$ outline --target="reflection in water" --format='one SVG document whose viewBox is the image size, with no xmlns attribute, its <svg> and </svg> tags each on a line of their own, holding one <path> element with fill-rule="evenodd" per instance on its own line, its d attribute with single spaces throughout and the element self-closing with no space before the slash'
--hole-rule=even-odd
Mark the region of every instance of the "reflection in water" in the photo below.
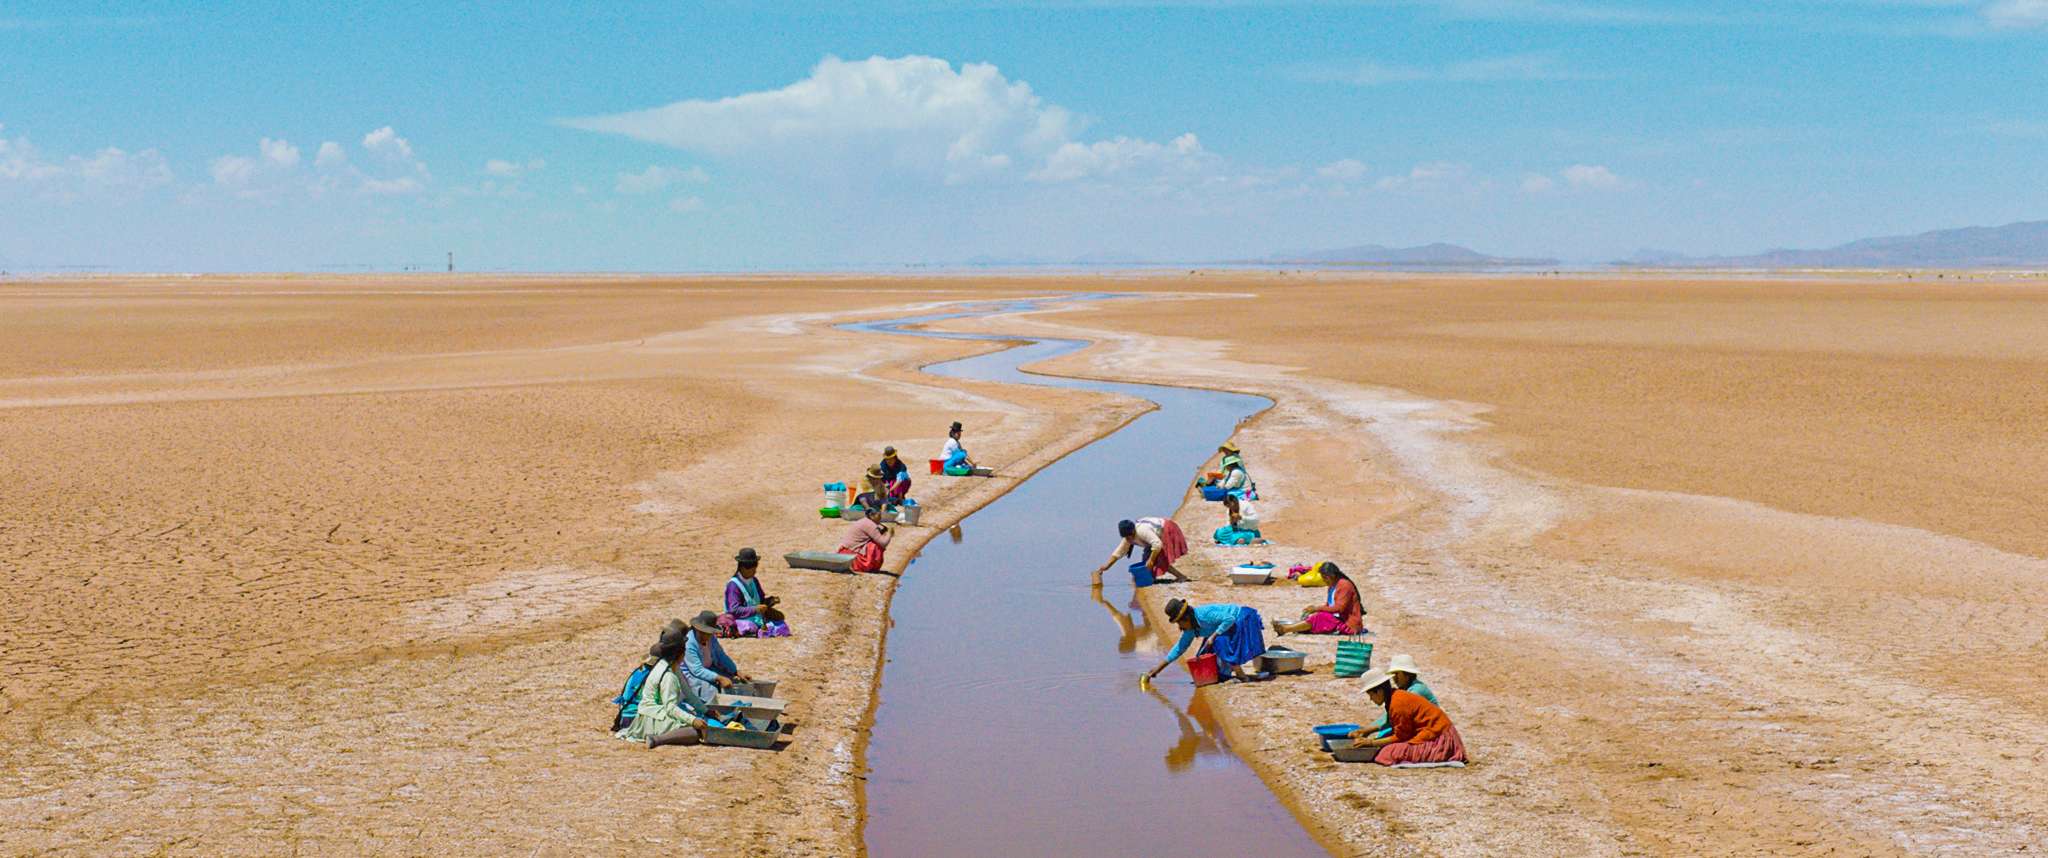
<svg viewBox="0 0 2048 858">
<path fill-rule="evenodd" d="M 1149 633 L 1149 620 L 1139 607 L 1134 592 L 1129 609 L 1137 612 L 1138 622 L 1134 623 L 1127 611 L 1119 609 L 1113 605 L 1104 597 L 1102 585 L 1096 584 L 1091 587 L 1091 599 L 1109 612 L 1119 628 L 1118 652 L 1127 654 L 1135 651 L 1139 640 Z"/>
<path fill-rule="evenodd" d="M 1017 367 L 1080 349 L 1081 341 L 1042 341 L 925 368 L 934 375 L 1095 391 L 1150 399 L 1158 409 L 1052 463 L 975 513 L 975 545 L 956 530 L 924 547 L 917 566 L 891 600 L 888 648 L 867 750 L 865 838 L 872 855 L 1032 855 L 1257 854 L 1269 858 L 1325 854 L 1246 764 L 1235 757 L 1190 684 L 1176 681 L 1149 696 L 1136 681 L 1163 640 L 1124 604 L 1132 592 L 1124 580 L 1091 590 L 1082 571 L 1096 565 L 1108 524 L 1135 510 L 1172 509 L 1184 499 L 1191 466 L 1206 459 L 1241 418 L 1271 404 L 1262 398 L 1206 391 L 1025 375 Z M 1115 649 L 1094 609 L 1080 607 L 1083 597 L 1096 602 L 1115 624 Z M 857 331 L 900 331 L 898 322 L 854 326 Z M 996 336 L 903 331 L 965 339 L 1002 339 Z M 1159 801 L 1165 795 L 1200 797 L 1194 801 Z M 1217 825 L 1219 808 L 1229 808 L 1229 824 Z"/>
<path fill-rule="evenodd" d="M 1169 770 L 1177 773 L 1187 770 L 1199 756 L 1227 754 L 1227 747 L 1222 738 L 1222 729 L 1207 705 L 1205 696 L 1198 693 L 1193 695 L 1185 712 L 1155 686 L 1149 690 L 1149 694 L 1167 708 L 1177 720 L 1180 733 L 1179 740 L 1166 752 L 1165 761 Z"/>
</svg>

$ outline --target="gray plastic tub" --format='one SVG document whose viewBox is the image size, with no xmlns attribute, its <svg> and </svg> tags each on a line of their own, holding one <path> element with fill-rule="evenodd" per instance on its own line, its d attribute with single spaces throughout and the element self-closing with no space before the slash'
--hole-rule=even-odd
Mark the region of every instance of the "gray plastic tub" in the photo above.
<svg viewBox="0 0 2048 858">
<path fill-rule="evenodd" d="M 763 749 L 772 749 L 783 739 L 783 735 L 772 721 L 742 718 L 739 722 L 744 725 L 744 729 L 722 729 L 707 726 L 702 732 L 704 743 L 709 745 Z"/>
<path fill-rule="evenodd" d="M 785 560 L 791 569 L 807 569 L 837 572 L 849 572 L 855 555 L 830 552 L 801 551 L 784 554 Z"/>
</svg>

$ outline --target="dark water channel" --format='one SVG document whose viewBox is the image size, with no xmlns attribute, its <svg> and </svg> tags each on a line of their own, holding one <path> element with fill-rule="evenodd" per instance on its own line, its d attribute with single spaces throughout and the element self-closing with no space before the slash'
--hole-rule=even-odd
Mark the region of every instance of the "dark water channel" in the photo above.
<svg viewBox="0 0 2048 858">
<path fill-rule="evenodd" d="M 1168 668 L 1153 691 L 1140 690 L 1136 679 L 1162 656 L 1120 563 L 1096 592 L 1087 577 L 1116 543 L 1116 520 L 1173 512 L 1195 470 L 1240 421 L 1271 404 L 1263 398 L 1147 385 L 1072 380 L 1024 374 L 1017 367 L 1080 348 L 1082 341 L 1035 340 L 1024 346 L 927 368 L 945 376 L 1121 393 L 1157 402 L 1161 408 L 1045 469 L 924 548 L 894 595 L 878 709 L 868 748 L 866 845 L 877 856 L 984 855 L 1320 855 L 1325 853 L 1231 748 L 1179 666 Z M 859 330 L 952 338 L 1013 339 L 903 330 L 908 324 L 1028 309 L 1030 304 L 998 304 L 955 313 L 849 326 Z M 1182 523 L 1194 540 L 1221 523 L 1219 512 Z M 904 457 L 921 463 L 938 451 L 912 451 Z M 976 451 L 976 426 L 967 426 L 966 447 Z"/>
</svg>

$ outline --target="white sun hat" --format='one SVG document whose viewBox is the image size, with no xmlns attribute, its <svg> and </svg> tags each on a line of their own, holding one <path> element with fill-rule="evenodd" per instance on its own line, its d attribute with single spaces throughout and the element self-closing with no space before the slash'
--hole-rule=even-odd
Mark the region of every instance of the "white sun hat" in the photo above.
<svg viewBox="0 0 2048 858">
<path fill-rule="evenodd" d="M 1399 672 L 1405 672 L 1419 677 L 1420 672 L 1412 656 L 1400 653 L 1392 658 L 1387 669 L 1388 673 Z"/>
<path fill-rule="evenodd" d="M 1361 693 L 1370 691 L 1383 685 L 1391 686 L 1392 678 L 1391 674 L 1383 671 L 1366 676 L 1366 682 L 1361 689 Z"/>
</svg>

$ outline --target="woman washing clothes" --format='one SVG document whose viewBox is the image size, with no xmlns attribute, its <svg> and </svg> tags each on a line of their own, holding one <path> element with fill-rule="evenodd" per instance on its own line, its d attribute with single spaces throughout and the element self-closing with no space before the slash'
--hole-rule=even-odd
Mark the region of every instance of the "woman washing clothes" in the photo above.
<svg viewBox="0 0 2048 858">
<path fill-rule="evenodd" d="M 878 465 L 883 477 L 887 495 L 890 501 L 899 504 L 908 497 L 908 493 L 911 487 L 911 480 L 908 467 L 902 462 L 894 446 L 885 446 L 882 459 Z"/>
<path fill-rule="evenodd" d="M 1395 687 L 1391 673 L 1381 673 L 1364 689 L 1373 703 L 1383 709 L 1390 729 L 1386 736 L 1376 737 L 1368 734 L 1368 728 L 1353 732 L 1352 748 L 1380 748 L 1374 760 L 1377 764 L 1389 766 L 1463 765 L 1467 760 L 1466 750 L 1456 729 L 1442 709 L 1418 694 Z"/>
<path fill-rule="evenodd" d="M 784 615 L 778 608 L 779 598 L 765 594 L 758 576 L 759 554 L 749 546 L 740 550 L 735 556 L 736 571 L 726 584 L 724 596 L 725 613 L 717 619 L 722 635 L 726 637 L 784 637 L 790 634 Z"/>
<path fill-rule="evenodd" d="M 1217 544 L 1236 546 L 1248 545 L 1265 542 L 1256 519 L 1246 514 L 1245 508 L 1235 495 L 1225 497 L 1223 502 L 1228 518 L 1228 523 L 1214 531 L 1212 538 Z"/>
<path fill-rule="evenodd" d="M 683 649 L 683 670 L 690 693 L 697 699 L 707 703 L 715 700 L 717 694 L 727 689 L 736 682 L 747 682 L 751 679 L 739 670 L 736 665 L 723 649 L 718 638 L 717 614 L 710 611 L 703 611 L 690 621 L 688 634 Z"/>
<path fill-rule="evenodd" d="M 1266 650 L 1263 634 L 1263 623 L 1256 609 L 1243 605 L 1217 604 L 1196 606 L 1177 598 L 1168 601 L 1165 607 L 1166 615 L 1181 631 L 1180 638 L 1161 663 L 1144 676 L 1145 684 L 1182 656 L 1198 636 L 1204 640 L 1197 654 L 1214 652 L 1220 676 L 1224 670 L 1240 681 L 1251 681 L 1255 678 L 1243 670 L 1242 665 L 1260 657 Z"/>
<path fill-rule="evenodd" d="M 878 506 L 867 506 L 863 517 L 850 526 L 838 549 L 838 553 L 855 555 L 850 570 L 854 572 L 869 573 L 880 571 L 885 558 L 885 551 L 891 539 L 890 529 L 881 523 L 882 509 Z"/>
<path fill-rule="evenodd" d="M 1298 622 L 1287 625 L 1276 619 L 1272 622 L 1276 635 L 1295 634 L 1356 635 L 1364 634 L 1362 602 L 1355 584 L 1334 562 L 1326 561 L 1317 565 L 1321 576 L 1327 584 L 1325 603 L 1305 607 Z"/>
<path fill-rule="evenodd" d="M 869 467 L 863 476 L 862 491 L 855 497 L 855 505 L 867 509 L 880 509 L 885 510 L 896 505 L 889 493 L 885 472 L 880 465 Z"/>
<path fill-rule="evenodd" d="M 1411 655 L 1395 655 L 1386 669 L 1395 688 L 1413 693 L 1441 708 L 1441 704 L 1430 688 L 1419 679 L 1419 670 Z M 1392 728 L 1383 712 L 1379 722 L 1372 727 L 1352 735 L 1362 734 L 1381 739 L 1392 734 Z"/>
<path fill-rule="evenodd" d="M 1222 488 L 1227 492 L 1227 496 L 1242 499 L 1257 500 L 1256 488 L 1244 466 L 1241 454 L 1234 443 L 1227 442 L 1219 446 L 1218 450 L 1222 457 L 1219 465 L 1223 475 L 1220 479 L 1212 480 L 1205 477 L 1197 483 L 1198 487 L 1215 486 Z"/>
<path fill-rule="evenodd" d="M 1165 575 L 1180 583 L 1191 580 L 1174 566 L 1175 562 L 1187 553 L 1189 548 L 1186 538 L 1178 524 L 1168 518 L 1148 517 L 1135 520 L 1122 520 L 1117 525 L 1120 542 L 1106 562 L 1092 573 L 1092 583 L 1101 585 L 1103 573 L 1141 547 L 1145 553 L 1141 560 L 1156 577 Z"/>
<path fill-rule="evenodd" d="M 942 454 L 943 468 L 948 471 L 976 468 L 975 463 L 970 459 L 961 442 L 963 428 L 960 422 L 956 421 L 951 423 L 948 433 L 948 438 Z"/>
<path fill-rule="evenodd" d="M 684 681 L 679 666 L 684 658 L 691 631 L 678 620 L 672 620 L 662 631 L 658 641 L 649 651 L 655 661 L 640 692 L 636 713 L 628 724 L 613 734 L 619 739 L 646 743 L 649 749 L 666 745 L 695 745 L 701 740 L 701 730 L 707 726 L 703 716 L 706 702 L 692 692 L 690 685 Z"/>
</svg>

